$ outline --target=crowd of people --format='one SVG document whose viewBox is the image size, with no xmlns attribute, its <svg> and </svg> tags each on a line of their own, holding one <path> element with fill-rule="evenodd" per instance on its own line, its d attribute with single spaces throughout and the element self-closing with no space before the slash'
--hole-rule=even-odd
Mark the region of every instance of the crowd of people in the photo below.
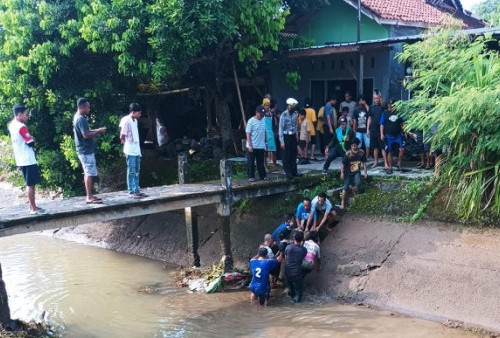
<svg viewBox="0 0 500 338">
<path fill-rule="evenodd" d="M 279 276 L 284 276 L 289 295 L 295 303 L 301 302 L 304 277 L 313 269 L 320 270 L 320 242 L 319 231 L 334 223 L 339 209 L 344 209 L 347 191 L 351 188 L 357 193 L 363 178 L 368 178 L 367 159 L 371 154 L 373 158 L 372 168 L 378 167 L 381 155 L 387 175 L 393 174 L 393 169 L 402 170 L 402 162 L 405 152 L 405 138 L 416 138 L 420 148 L 420 162 L 416 167 L 430 169 L 432 158 L 429 144 L 424 142 L 423 132 L 405 132 L 404 127 L 404 119 L 396 112 L 394 99 L 385 104 L 379 91 L 375 90 L 373 96 L 373 103 L 370 107 L 363 96 L 359 97 L 357 103 L 353 101 L 350 93 L 346 93 L 337 113 L 336 98 L 329 98 L 317 114 L 311 106 L 311 99 L 306 99 L 304 108 L 298 108 L 298 101 L 293 98 L 286 99 L 286 109 L 280 114 L 276 108 L 271 112 L 269 96 L 264 99 L 263 104 L 257 107 L 254 119 L 259 121 L 263 118 L 269 118 L 269 126 L 276 120 L 279 145 L 282 150 L 283 168 L 288 179 L 298 175 L 297 164 L 303 164 L 316 159 L 315 146 L 317 142 L 325 159 L 322 174 L 327 174 L 332 161 L 341 156 L 340 178 L 343 182 L 340 205 L 335 208 L 324 193 L 320 193 L 312 200 L 305 198 L 298 204 L 295 215 L 291 214 L 270 234 L 266 234 L 256 256 L 250 260 L 252 279 L 250 286 L 252 300 L 258 299 L 260 305 L 266 306 L 272 285 L 276 283 Z M 267 148 L 268 140 L 274 140 L 273 128 L 267 127 L 265 136 L 261 129 L 249 124 L 247 128 L 247 157 L 249 181 L 255 181 L 253 163 L 256 159 L 260 179 L 267 179 L 264 157 L 266 151 L 274 153 L 271 158 L 276 159 L 275 148 Z M 397 152 L 397 158 L 394 164 L 393 152 Z M 259 151 L 255 153 L 255 144 L 259 144 Z"/>
<path fill-rule="evenodd" d="M 320 154 L 325 157 L 322 173 L 326 175 L 332 162 L 341 157 L 340 178 L 344 181 L 341 207 L 345 206 L 346 191 L 352 186 L 354 193 L 358 190 L 364 177 L 368 176 L 367 165 L 370 159 L 371 168 L 378 168 L 382 157 L 385 172 L 389 175 L 395 170 L 403 171 L 402 162 L 405 155 L 405 145 L 407 140 L 414 139 L 417 144 L 420 160 L 417 168 L 428 169 L 433 168 L 435 155 L 430 150 L 430 144 L 426 142 L 423 132 L 407 132 L 404 128 L 405 121 L 395 108 L 395 101 L 390 99 L 386 104 L 379 90 L 375 89 L 373 96 L 373 104 L 369 106 L 365 97 L 360 95 L 356 103 L 348 92 L 344 94 L 344 99 L 337 108 L 337 99 L 333 97 L 327 99 L 325 104 L 316 113 L 309 98 L 304 99 L 304 108 L 299 108 L 297 99 L 291 98 L 286 99 L 286 108 L 282 113 L 272 102 L 268 93 L 261 104 L 257 108 L 255 114 L 249 121 L 246 128 L 247 146 L 247 172 L 249 181 L 254 182 L 255 162 L 260 179 L 267 180 L 266 156 L 273 161 L 273 169 L 275 169 L 279 149 L 284 172 L 289 179 L 300 175 L 297 170 L 297 165 L 306 164 L 310 161 L 317 161 L 316 145 L 319 146 Z"/>
<path fill-rule="evenodd" d="M 266 306 L 269 299 L 271 288 L 285 282 L 288 294 L 296 304 L 302 300 L 303 288 L 303 281 L 306 275 L 314 270 L 321 271 L 320 234 L 330 229 L 337 222 L 338 209 L 327 197 L 326 193 L 322 192 L 312 199 L 304 198 L 297 206 L 295 214 L 291 213 L 285 216 L 283 222 L 271 233 L 265 234 L 264 241 L 259 247 L 257 255 L 249 261 L 252 274 L 250 286 L 252 300 L 258 299 L 260 305 Z"/>
</svg>

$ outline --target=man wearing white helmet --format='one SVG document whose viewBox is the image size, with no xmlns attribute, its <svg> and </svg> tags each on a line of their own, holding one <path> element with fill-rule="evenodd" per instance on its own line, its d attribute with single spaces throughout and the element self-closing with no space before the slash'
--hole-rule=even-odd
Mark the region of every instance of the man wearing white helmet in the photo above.
<svg viewBox="0 0 500 338">
<path fill-rule="evenodd" d="M 279 122 L 279 137 L 281 148 L 284 152 L 282 157 L 283 165 L 287 178 L 291 179 L 295 176 L 298 176 L 297 171 L 297 165 L 296 161 L 297 157 L 297 136 L 298 118 L 298 114 L 294 107 L 299 103 L 296 99 L 292 98 L 286 99 L 287 109 L 281 114 Z"/>
</svg>

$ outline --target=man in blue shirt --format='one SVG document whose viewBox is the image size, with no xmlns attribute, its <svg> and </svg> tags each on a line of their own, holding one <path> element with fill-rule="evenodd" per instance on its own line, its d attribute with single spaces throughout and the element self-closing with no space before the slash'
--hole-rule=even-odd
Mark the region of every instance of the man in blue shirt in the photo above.
<svg viewBox="0 0 500 338">
<path fill-rule="evenodd" d="M 260 306 L 266 306 L 270 291 L 270 285 L 269 278 L 270 272 L 274 270 L 278 265 L 278 259 L 268 259 L 268 253 L 266 248 L 260 248 L 257 257 L 253 258 L 250 262 L 250 267 L 252 274 L 252 279 L 249 287 L 252 293 L 251 298 L 253 300 L 258 297 Z"/>
<path fill-rule="evenodd" d="M 295 216 L 297 225 L 300 229 L 304 231 L 307 223 L 307 221 L 311 212 L 311 200 L 308 198 L 304 198 L 302 202 L 297 207 Z M 316 220 L 316 212 L 313 211 L 313 219 Z"/>
<path fill-rule="evenodd" d="M 281 252 L 284 252 L 285 249 L 288 244 L 287 238 L 288 238 L 293 228 L 294 224 L 294 215 L 290 213 L 285 216 L 285 221 L 281 224 L 272 232 L 272 236 L 275 243 L 278 247 Z"/>
</svg>

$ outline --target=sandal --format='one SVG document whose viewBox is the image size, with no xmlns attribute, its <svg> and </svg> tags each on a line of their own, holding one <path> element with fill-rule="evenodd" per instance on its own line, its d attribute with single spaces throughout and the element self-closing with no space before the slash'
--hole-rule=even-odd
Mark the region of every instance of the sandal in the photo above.
<svg viewBox="0 0 500 338">
<path fill-rule="evenodd" d="M 420 168 L 424 168 L 425 166 L 425 164 L 424 163 L 420 163 L 415 167 Z"/>
<path fill-rule="evenodd" d="M 97 199 L 87 200 L 86 199 L 86 204 L 101 204 L 103 203 L 102 199 L 99 199 L 95 198 Z"/>
</svg>

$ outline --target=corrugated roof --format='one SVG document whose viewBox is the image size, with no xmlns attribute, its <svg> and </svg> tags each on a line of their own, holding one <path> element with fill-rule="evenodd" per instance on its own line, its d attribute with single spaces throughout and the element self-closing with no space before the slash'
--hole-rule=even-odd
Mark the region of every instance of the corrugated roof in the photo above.
<svg viewBox="0 0 500 338">
<path fill-rule="evenodd" d="M 405 36 L 404 36 L 362 41 L 358 42 L 337 43 L 315 46 L 300 48 L 295 48 L 290 50 L 292 57 L 305 57 L 309 55 L 308 52 L 312 52 L 322 50 L 329 50 L 329 52 L 325 52 L 319 55 L 335 54 L 337 49 L 341 52 L 353 52 L 358 50 L 363 47 L 389 45 L 399 43 L 409 43 L 421 40 L 429 36 L 429 33 Z M 471 29 L 460 30 L 455 33 L 458 34 L 465 34 L 471 36 L 476 36 L 490 34 L 498 39 L 500 36 L 500 28 L 492 27 L 487 28 Z"/>
</svg>

